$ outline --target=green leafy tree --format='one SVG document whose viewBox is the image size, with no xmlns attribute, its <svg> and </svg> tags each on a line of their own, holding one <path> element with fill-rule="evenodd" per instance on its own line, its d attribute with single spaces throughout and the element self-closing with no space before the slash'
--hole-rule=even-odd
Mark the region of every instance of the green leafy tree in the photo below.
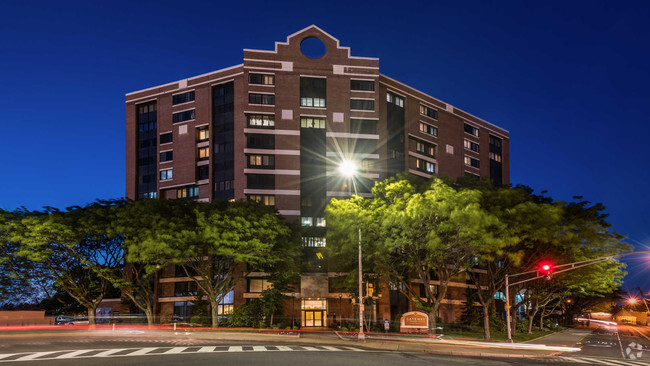
<svg viewBox="0 0 650 366">
<path fill-rule="evenodd" d="M 456 190 L 437 179 L 419 189 L 406 180 L 389 179 L 376 185 L 373 189 L 373 199 L 364 200 L 357 196 L 347 200 L 332 200 L 327 210 L 329 228 L 335 251 L 351 252 L 352 234 L 354 228 L 362 227 L 365 251 L 374 270 L 390 281 L 404 285 L 399 287 L 415 304 L 419 309 L 429 313 L 429 332 L 435 334 L 439 307 L 446 295 L 450 281 L 474 266 L 477 253 L 496 251 L 505 244 L 492 234 L 500 223 L 496 217 L 488 213 L 480 207 L 481 191 L 466 189 Z M 424 294 L 420 294 L 411 284 L 412 277 L 424 284 Z M 434 286 L 435 281 L 440 285 Z"/>
</svg>

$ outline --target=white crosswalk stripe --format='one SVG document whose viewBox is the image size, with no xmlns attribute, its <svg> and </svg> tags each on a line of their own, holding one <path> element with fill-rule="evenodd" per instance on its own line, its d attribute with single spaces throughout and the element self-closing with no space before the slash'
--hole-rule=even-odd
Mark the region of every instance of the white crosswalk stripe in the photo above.
<svg viewBox="0 0 650 366">
<path fill-rule="evenodd" d="M 0 363 L 6 362 L 23 361 L 32 361 L 62 359 L 89 358 L 106 358 L 140 356 L 158 356 L 200 353 L 200 354 L 213 353 L 236 352 L 267 352 L 306 351 L 318 351 L 322 352 L 337 351 L 349 351 L 362 352 L 365 350 L 359 348 L 344 346 L 314 346 L 292 345 L 283 345 L 263 346 L 259 345 L 241 346 L 229 346 L 221 345 L 219 346 L 183 347 L 154 347 L 132 348 L 104 349 L 64 350 L 37 352 L 31 352 L 0 354 Z"/>
<path fill-rule="evenodd" d="M 553 361 L 576 363 L 583 364 L 598 365 L 621 366 L 650 366 L 650 361 L 646 361 L 638 360 L 601 358 L 593 357 L 564 357 L 558 357 L 554 359 L 550 359 L 551 363 Z"/>
</svg>

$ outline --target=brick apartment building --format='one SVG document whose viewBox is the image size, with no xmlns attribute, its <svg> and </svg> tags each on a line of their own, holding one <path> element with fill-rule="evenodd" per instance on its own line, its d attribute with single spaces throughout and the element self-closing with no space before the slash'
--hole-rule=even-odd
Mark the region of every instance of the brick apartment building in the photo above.
<svg viewBox="0 0 650 366">
<path fill-rule="evenodd" d="M 344 160 L 355 160 L 363 171 L 357 182 L 361 195 L 368 195 L 373 183 L 404 171 L 428 179 L 438 174 L 456 177 L 468 174 L 489 178 L 499 184 L 509 182 L 509 135 L 507 131 L 380 73 L 378 58 L 351 56 L 349 48 L 339 46 L 339 40 L 313 25 L 287 37 L 287 42 L 276 42 L 274 51 L 244 49 L 242 64 L 182 80 L 126 94 L 127 159 L 126 164 L 126 196 L 131 199 L 147 197 L 188 198 L 206 202 L 215 199 L 251 199 L 273 206 L 289 220 L 299 220 L 303 227 L 303 277 L 288 307 L 302 326 L 326 326 L 341 318 L 353 320 L 355 312 L 348 294 L 335 291 L 319 248 L 326 246 L 324 208 L 330 198 L 350 196 L 352 186 L 337 174 L 337 165 Z M 168 267 L 162 272 L 156 302 L 160 316 L 189 316 L 194 296 L 184 296 L 191 285 L 188 278 Z M 250 298 L 258 297 L 268 285 L 263 273 L 250 273 L 223 302 L 220 311 L 226 313 Z M 396 315 L 412 309 L 412 305 L 394 289 L 386 288 L 376 292 L 377 305 L 368 310 L 375 319 L 394 319 Z M 449 297 L 439 313 L 444 322 L 452 322 L 457 318 L 468 283 L 458 281 L 451 284 Z M 314 54 L 305 47 L 320 40 L 323 54 Z"/>
</svg>

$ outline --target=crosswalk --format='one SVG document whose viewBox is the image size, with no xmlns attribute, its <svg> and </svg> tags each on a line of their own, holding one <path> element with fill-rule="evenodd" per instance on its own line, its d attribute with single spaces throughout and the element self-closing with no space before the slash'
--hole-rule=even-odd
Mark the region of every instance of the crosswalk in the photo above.
<svg viewBox="0 0 650 366">
<path fill-rule="evenodd" d="M 233 352 L 263 352 L 267 351 L 278 352 L 320 352 L 324 351 L 329 352 L 351 351 L 358 352 L 365 352 L 365 350 L 356 347 L 340 346 L 336 347 L 332 346 L 311 346 L 289 345 L 272 345 L 228 346 L 219 345 L 215 346 L 162 347 L 119 348 L 113 349 L 98 349 L 66 350 L 35 352 L 28 352 L 0 354 L 0 363 L 7 362 L 53 360 L 80 358 L 98 358 L 119 357 L 165 355 L 216 353 Z"/>
<path fill-rule="evenodd" d="M 561 356 L 557 357 L 552 357 L 544 359 L 544 361 L 552 363 L 562 363 L 564 364 L 569 363 L 587 365 L 598 365 L 621 366 L 650 366 L 650 360 L 640 360 L 622 359 L 618 359 L 595 357 L 572 357 Z"/>
</svg>

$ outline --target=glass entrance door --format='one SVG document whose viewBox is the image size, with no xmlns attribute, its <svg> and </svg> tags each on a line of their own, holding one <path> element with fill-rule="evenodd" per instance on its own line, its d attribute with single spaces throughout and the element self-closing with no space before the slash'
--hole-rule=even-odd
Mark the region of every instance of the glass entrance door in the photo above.
<svg viewBox="0 0 650 366">
<path fill-rule="evenodd" d="M 304 326 L 309 327 L 322 327 L 323 325 L 323 311 L 303 311 L 303 316 Z"/>
</svg>

